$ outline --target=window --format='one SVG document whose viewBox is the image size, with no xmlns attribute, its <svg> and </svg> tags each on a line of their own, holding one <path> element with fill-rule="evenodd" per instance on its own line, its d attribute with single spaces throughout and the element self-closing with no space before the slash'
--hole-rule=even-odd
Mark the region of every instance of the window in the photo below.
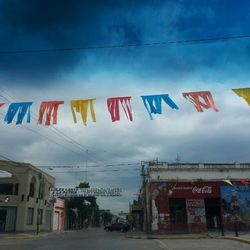
<svg viewBox="0 0 250 250">
<path fill-rule="evenodd" d="M 11 183 L 8 183 L 4 184 L 0 184 L 0 194 L 8 195 L 12 195 L 13 193 L 13 184 Z"/>
<path fill-rule="evenodd" d="M 19 184 L 15 184 L 14 191 L 14 195 L 18 195 Z"/>
<path fill-rule="evenodd" d="M 38 194 L 39 199 L 43 199 L 44 197 L 44 190 L 45 186 L 44 179 L 43 177 L 40 181 L 39 190 L 39 196 Z"/>
<path fill-rule="evenodd" d="M 36 181 L 34 177 L 33 177 L 30 183 L 29 194 L 30 197 L 34 197 L 35 193 L 35 187 Z"/>
<path fill-rule="evenodd" d="M 33 208 L 28 208 L 27 213 L 27 225 L 32 225 L 33 224 L 33 220 L 34 210 Z"/>
<path fill-rule="evenodd" d="M 43 209 L 37 209 L 37 220 L 39 221 L 37 221 L 39 225 L 42 225 L 43 223 Z"/>
</svg>

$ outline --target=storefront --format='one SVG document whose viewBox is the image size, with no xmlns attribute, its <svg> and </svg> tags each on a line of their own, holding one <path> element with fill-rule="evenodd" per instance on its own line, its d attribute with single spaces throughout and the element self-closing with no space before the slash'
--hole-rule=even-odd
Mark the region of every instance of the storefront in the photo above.
<svg viewBox="0 0 250 250">
<path fill-rule="evenodd" d="M 151 182 L 150 186 L 151 214 L 151 232 L 200 232 L 212 229 L 220 229 L 222 220 L 221 214 L 222 214 L 221 210 L 220 187 L 226 183 L 220 182 L 207 182 L 201 181 L 183 182 L 177 181 L 179 182 Z"/>
</svg>

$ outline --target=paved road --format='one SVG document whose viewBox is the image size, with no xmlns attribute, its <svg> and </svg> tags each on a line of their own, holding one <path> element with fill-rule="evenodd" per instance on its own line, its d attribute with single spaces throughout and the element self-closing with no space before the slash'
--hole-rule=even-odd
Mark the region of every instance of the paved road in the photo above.
<svg viewBox="0 0 250 250">
<path fill-rule="evenodd" d="M 86 229 L 88 230 L 63 234 L 53 234 L 49 236 L 34 240 L 0 240 L 0 249 L 3 250 L 163 250 L 161 249 L 170 250 L 235 250 L 250 250 L 250 245 L 234 241 L 217 239 L 197 240 L 158 240 L 136 239 L 131 239 L 125 238 L 125 234 L 118 232 L 106 232 L 101 229 Z"/>
</svg>

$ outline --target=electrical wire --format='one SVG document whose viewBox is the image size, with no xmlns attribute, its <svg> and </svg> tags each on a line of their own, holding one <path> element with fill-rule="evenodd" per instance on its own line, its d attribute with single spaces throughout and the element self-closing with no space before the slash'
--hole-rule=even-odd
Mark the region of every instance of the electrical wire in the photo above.
<svg viewBox="0 0 250 250">
<path fill-rule="evenodd" d="M 71 172 L 73 173 L 78 172 L 106 172 L 106 170 L 92 171 L 82 170 L 80 171 L 80 167 L 81 168 L 85 168 L 86 167 L 75 166 L 77 167 L 71 166 L 40 166 L 37 168 L 50 170 L 54 168 L 78 168 L 79 170 L 79 171 L 66 171 L 62 172 L 54 171 L 50 173 L 64 173 Z M 74 153 L 81 154 L 68 148 L 62 144 L 59 143 L 33 129 L 25 127 L 21 124 L 23 129 L 29 130 L 30 131 L 48 140 L 73 152 Z M 121 166 L 131 166 L 140 165 L 140 163 L 120 163 L 116 164 L 100 165 L 88 166 L 88 168 L 108 167 Z M 6 157 L 6 160 L 11 161 L 13 161 L 12 160 Z M 120 170 L 118 169 L 113 169 L 114 172 Z M 5 157 L 0 155 L 0 157 L 4 158 Z M 0 113 L 0 115 L 1 115 L 3 116 L 4 115 Z"/>
<path fill-rule="evenodd" d="M 217 42 L 233 40 L 244 39 L 249 39 L 250 35 L 246 34 L 248 35 L 240 35 L 230 36 L 216 37 L 202 38 L 192 39 L 180 40 L 166 41 L 152 42 L 144 43 L 126 44 L 106 45 L 92 46 L 78 47 L 58 48 L 38 49 L 34 49 L 12 50 L 2 50 L 1 49 L 0 54 L 6 54 L 4 55 L 13 54 L 17 54 L 38 53 L 59 52 L 67 52 L 78 51 L 89 50 L 110 49 L 126 48 L 133 47 L 149 47 L 165 45 L 169 45 L 178 44 L 176 45 L 185 44 L 196 44 L 209 42 L 209 43 L 213 42 Z"/>
<path fill-rule="evenodd" d="M 123 163 L 117 163 L 119 164 L 115 164 L 101 165 L 91 165 L 87 167 L 90 168 L 96 168 L 103 167 L 107 168 L 105 167 L 123 166 L 130 166 L 141 165 L 141 163 L 127 163 L 129 164 Z M 83 166 L 38 166 L 38 167 L 43 169 L 60 168 L 69 168 L 71 169 L 76 168 L 78 169 L 82 168 L 86 168 Z"/>
<path fill-rule="evenodd" d="M 142 169 L 136 168 L 132 169 L 114 169 L 100 170 L 88 171 L 84 170 L 74 171 L 52 171 L 54 172 L 50 171 L 46 171 L 50 174 L 54 174 L 52 173 L 56 174 L 69 173 L 82 173 L 86 172 L 90 173 L 99 172 L 118 172 L 129 171 L 133 170 L 138 171 Z"/>
<path fill-rule="evenodd" d="M 78 149 L 84 150 L 86 153 L 86 150 L 93 149 L 100 151 L 102 151 L 106 153 L 111 154 L 117 157 L 118 155 L 109 152 L 105 150 L 96 148 L 94 147 L 84 146 L 69 136 L 65 134 L 58 129 L 54 127 L 47 127 L 54 133 L 61 138 L 59 139 L 63 139 L 69 143 L 74 145 L 74 146 L 78 147 Z M 0 94 L 3 98 L 9 102 L 13 101 L 17 102 L 17 100 L 10 95 L 5 91 L 1 89 L 0 88 L 0 92 L 1 92 L 8 96 L 10 98 L 7 98 L 3 95 Z M 99 162 L 103 163 L 103 161 L 98 160 L 88 155 L 89 158 L 94 162 Z M 38 120 L 38 115 L 32 111 L 31 112 Z M 92 153 L 90 152 L 89 152 L 87 153 Z M 11 99 L 13 100 L 10 100 Z"/>
</svg>

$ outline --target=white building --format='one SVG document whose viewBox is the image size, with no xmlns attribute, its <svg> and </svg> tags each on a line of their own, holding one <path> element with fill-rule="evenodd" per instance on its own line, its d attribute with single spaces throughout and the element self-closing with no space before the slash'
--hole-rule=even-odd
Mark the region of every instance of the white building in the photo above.
<svg viewBox="0 0 250 250">
<path fill-rule="evenodd" d="M 20 232 L 29 231 L 44 230 L 48 231 L 52 229 L 52 214 L 53 206 L 49 202 L 49 188 L 54 187 L 55 179 L 51 176 L 30 164 L 8 161 L 0 161 L 0 170 L 8 173 L 8 176 L 4 176 L 0 177 L 0 232 L 8 232 L 15 231 Z"/>
</svg>

